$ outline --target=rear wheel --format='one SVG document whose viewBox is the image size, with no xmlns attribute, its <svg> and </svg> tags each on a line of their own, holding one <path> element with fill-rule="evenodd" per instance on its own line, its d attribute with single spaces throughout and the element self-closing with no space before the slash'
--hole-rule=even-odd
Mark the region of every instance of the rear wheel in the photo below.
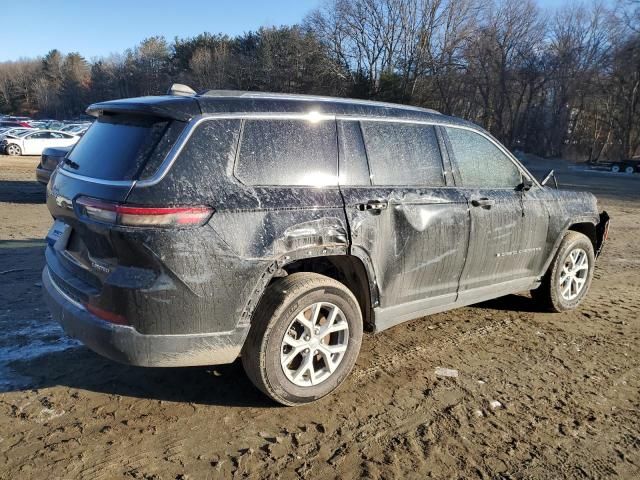
<svg viewBox="0 0 640 480">
<path fill-rule="evenodd" d="M 593 246 L 589 238 L 579 232 L 569 231 L 565 235 L 553 261 L 539 288 L 531 292 L 534 300 L 544 308 L 556 312 L 560 312 L 576 308 L 581 302 L 588 290 L 592 279 L 595 260 Z"/>
<path fill-rule="evenodd" d="M 242 362 L 248 376 L 257 387 L 277 402 L 290 406 L 311 402 L 332 392 L 345 380 L 355 363 L 362 340 L 362 316 L 357 300 L 349 289 L 341 283 L 328 277 L 313 273 L 299 272 L 277 280 L 267 289 L 252 321 L 252 325 L 242 353 Z"/>
<path fill-rule="evenodd" d="M 621 170 L 619 165 L 615 164 L 613 166 L 612 164 L 611 170 L 612 172 L 617 173 Z"/>
<path fill-rule="evenodd" d="M 8 155 L 15 156 L 20 156 L 21 154 L 21 149 L 18 145 L 12 144 L 8 144 L 5 150 Z"/>
<path fill-rule="evenodd" d="M 626 172 L 624 173 L 630 174 L 634 173 L 635 170 L 633 166 L 627 166 L 624 171 Z"/>
</svg>

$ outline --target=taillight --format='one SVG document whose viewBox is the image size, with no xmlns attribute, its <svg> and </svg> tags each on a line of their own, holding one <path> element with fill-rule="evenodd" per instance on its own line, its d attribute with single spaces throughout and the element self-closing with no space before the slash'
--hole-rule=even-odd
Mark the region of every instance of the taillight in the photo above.
<svg viewBox="0 0 640 480">
<path fill-rule="evenodd" d="M 103 320 L 113 324 L 122 325 L 128 325 L 128 322 L 124 316 L 111 312 L 95 306 L 89 304 L 85 304 L 85 307 L 89 312 Z"/>
<path fill-rule="evenodd" d="M 215 211 L 209 206 L 161 207 L 152 207 L 128 205 L 108 202 L 87 197 L 79 197 L 75 202 L 78 214 L 92 220 L 117 225 L 139 227 L 189 227 L 204 225 Z"/>
</svg>

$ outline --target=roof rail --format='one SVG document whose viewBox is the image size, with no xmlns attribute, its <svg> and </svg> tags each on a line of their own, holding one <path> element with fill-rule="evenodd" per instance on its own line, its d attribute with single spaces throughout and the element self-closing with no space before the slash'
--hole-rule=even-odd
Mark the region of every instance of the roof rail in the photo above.
<svg viewBox="0 0 640 480">
<path fill-rule="evenodd" d="M 439 114 L 441 113 L 436 110 L 409 105 L 386 102 L 338 97 L 297 94 L 281 93 L 259 92 L 232 90 L 215 90 L 213 89 L 198 93 L 198 96 L 211 97 L 225 97 L 250 98 L 296 100 L 307 101 L 344 103 L 360 105 L 364 105 L 409 110 Z"/>
</svg>

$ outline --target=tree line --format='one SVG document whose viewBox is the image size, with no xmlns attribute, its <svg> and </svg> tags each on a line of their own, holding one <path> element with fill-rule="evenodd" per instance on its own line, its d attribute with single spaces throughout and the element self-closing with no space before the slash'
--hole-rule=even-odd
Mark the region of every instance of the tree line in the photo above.
<svg viewBox="0 0 640 480">
<path fill-rule="evenodd" d="M 309 14 L 300 25 L 263 28 L 237 36 L 207 33 L 168 41 L 162 36 L 148 38 L 123 53 L 89 61 L 77 53 L 64 54 L 54 49 L 41 58 L 0 63 L 0 113 L 27 114 L 42 117 L 68 118 L 81 114 L 89 103 L 110 99 L 164 93 L 173 81 L 188 84 L 197 90 L 226 89 L 318 94 L 380 100 L 428 107 L 479 123 L 510 148 L 548 156 L 571 156 L 590 161 L 629 158 L 640 153 L 640 0 L 622 0 L 618 3 L 574 3 L 551 11 L 542 9 L 534 0 L 328 0 Z"/>
</svg>

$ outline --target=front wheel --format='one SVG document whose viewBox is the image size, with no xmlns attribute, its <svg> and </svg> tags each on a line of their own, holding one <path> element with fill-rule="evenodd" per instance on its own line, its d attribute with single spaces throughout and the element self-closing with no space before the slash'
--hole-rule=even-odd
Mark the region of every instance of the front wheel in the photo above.
<svg viewBox="0 0 640 480">
<path fill-rule="evenodd" d="M 626 166 L 625 169 L 625 173 L 630 174 L 634 173 L 635 171 L 634 167 L 632 166 Z"/>
<path fill-rule="evenodd" d="M 363 333 L 363 322 L 360 307 L 352 292 L 343 284 L 333 279 L 316 273 L 299 272 L 277 280 L 268 287 L 254 315 L 250 331 L 241 355 L 244 368 L 252 382 L 266 394 L 279 403 L 291 406 L 307 403 L 318 399 L 334 391 L 347 377 L 354 365 L 359 352 Z"/>
<path fill-rule="evenodd" d="M 21 154 L 21 149 L 18 145 L 12 144 L 8 144 L 5 150 L 8 155 L 15 156 L 20 156 Z"/>
<path fill-rule="evenodd" d="M 590 239 L 580 232 L 570 231 L 565 234 L 554 259 L 540 286 L 531 292 L 534 300 L 544 308 L 556 312 L 560 312 L 576 308 L 581 302 L 588 291 L 592 280 L 595 263 L 594 249 Z"/>
</svg>

